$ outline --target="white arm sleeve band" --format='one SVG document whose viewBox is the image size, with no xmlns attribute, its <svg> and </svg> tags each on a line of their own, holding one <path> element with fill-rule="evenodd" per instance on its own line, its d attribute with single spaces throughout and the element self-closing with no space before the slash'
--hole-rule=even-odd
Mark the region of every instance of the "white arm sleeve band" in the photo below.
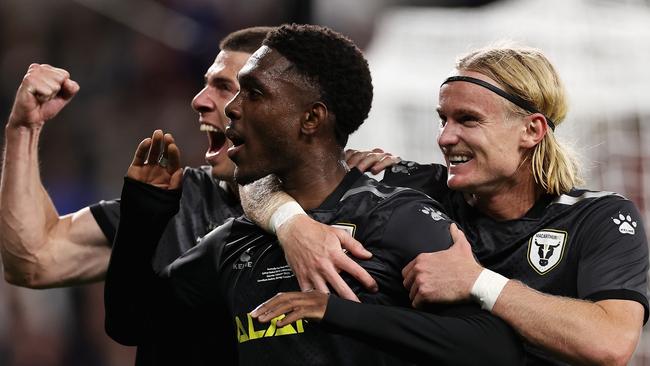
<svg viewBox="0 0 650 366">
<path fill-rule="evenodd" d="M 476 280 L 470 292 L 473 297 L 480 303 L 482 309 L 491 311 L 499 296 L 509 279 L 501 275 L 488 269 L 483 269 Z"/>
</svg>

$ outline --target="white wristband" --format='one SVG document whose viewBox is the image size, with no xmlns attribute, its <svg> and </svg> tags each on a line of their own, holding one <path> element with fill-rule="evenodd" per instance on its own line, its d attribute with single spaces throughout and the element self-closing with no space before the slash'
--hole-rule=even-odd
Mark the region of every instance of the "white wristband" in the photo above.
<svg viewBox="0 0 650 366">
<path fill-rule="evenodd" d="M 488 269 L 483 269 L 479 275 L 471 289 L 470 293 L 480 304 L 482 309 L 491 311 L 499 296 L 509 279 L 499 274 Z"/>
<path fill-rule="evenodd" d="M 298 203 L 294 201 L 290 201 L 283 204 L 273 213 L 269 221 L 269 229 L 275 234 L 277 230 L 283 224 L 291 218 L 296 215 L 302 214 L 306 214 L 302 207 Z"/>
</svg>

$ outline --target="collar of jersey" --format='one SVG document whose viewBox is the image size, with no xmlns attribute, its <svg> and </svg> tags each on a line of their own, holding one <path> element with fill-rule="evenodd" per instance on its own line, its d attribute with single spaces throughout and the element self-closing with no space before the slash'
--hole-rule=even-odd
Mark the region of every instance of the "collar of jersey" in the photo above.
<svg viewBox="0 0 650 366">
<path fill-rule="evenodd" d="M 356 168 L 352 168 L 344 177 L 340 183 L 334 191 L 327 197 L 323 203 L 316 208 L 310 211 L 330 210 L 336 208 L 338 203 L 343 196 L 352 186 L 363 174 L 363 173 Z"/>
</svg>

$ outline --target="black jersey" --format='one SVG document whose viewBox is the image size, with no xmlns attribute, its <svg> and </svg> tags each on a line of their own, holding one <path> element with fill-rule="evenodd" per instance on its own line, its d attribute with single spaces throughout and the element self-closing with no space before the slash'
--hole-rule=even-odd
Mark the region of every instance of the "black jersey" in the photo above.
<svg viewBox="0 0 650 366">
<path fill-rule="evenodd" d="M 157 247 L 153 260 L 153 266 L 156 271 L 160 271 L 183 253 L 193 247 L 206 234 L 229 218 L 240 216 L 243 212 L 237 199 L 221 187 L 222 182 L 212 179 L 210 166 L 204 166 L 199 169 L 189 168 L 184 169 L 182 194 L 179 211 L 168 223 Z M 164 329 L 151 332 L 145 338 L 134 334 L 128 334 L 112 328 L 107 328 L 108 334 L 122 334 L 116 339 L 126 345 L 139 345 L 136 358 L 139 365 L 163 365 L 182 364 L 202 359 L 200 353 L 208 342 L 214 341 L 214 335 L 187 327 L 188 318 L 193 315 L 189 314 L 182 317 L 169 317 Z M 120 218 L 120 200 L 101 201 L 101 202 L 90 207 L 92 214 L 109 241 L 113 242 Z M 107 277 L 121 274 L 109 269 Z M 123 273 L 128 281 L 131 274 Z M 107 325 L 116 323 L 107 320 Z"/>
<path fill-rule="evenodd" d="M 636 301 L 643 305 L 645 312 L 644 323 L 648 320 L 647 277 L 648 269 L 648 245 L 641 216 L 632 202 L 615 193 L 574 189 L 560 196 L 543 195 L 523 218 L 514 220 L 498 221 L 482 214 L 467 204 L 462 193 L 449 190 L 446 184 L 446 167 L 437 164 L 422 165 L 412 162 L 401 162 L 385 172 L 384 181 L 389 184 L 414 188 L 428 194 L 442 203 L 448 214 L 460 224 L 477 258 L 484 266 L 509 278 L 518 280 L 535 289 L 549 294 L 597 301 L 607 299 L 622 299 Z M 545 356 L 539 351 L 529 347 L 533 359 Z"/>
<path fill-rule="evenodd" d="M 449 317 L 466 324 L 463 332 L 443 332 L 434 351 L 429 349 L 427 355 L 434 355 L 437 359 L 424 359 L 420 351 L 405 353 L 389 348 L 374 348 L 378 344 L 359 341 L 347 336 L 334 334 L 325 326 L 300 320 L 278 329 L 274 321 L 262 325 L 247 315 L 258 305 L 279 292 L 299 291 L 298 284 L 275 237 L 268 234 L 243 217 L 228 222 L 206 236 L 201 243 L 169 266 L 162 275 L 170 280 L 163 281 L 141 272 L 140 288 L 131 283 L 113 287 L 115 301 L 146 302 L 145 289 L 158 288 L 159 306 L 172 304 L 168 311 L 177 312 L 184 308 L 212 319 L 215 312 L 222 312 L 229 320 L 229 324 L 213 326 L 232 329 L 231 339 L 235 341 L 241 365 L 401 365 L 416 361 L 455 363 L 454 352 L 461 352 L 475 364 L 494 359 L 494 351 L 474 344 L 493 344 L 505 350 L 497 355 L 497 359 L 517 359 L 520 345 L 513 332 L 501 321 L 473 305 L 438 309 Z M 402 283 L 401 269 L 419 253 L 448 248 L 451 242 L 448 230 L 450 222 L 437 203 L 425 195 L 410 189 L 390 187 L 372 180 L 355 169 L 348 173 L 334 192 L 316 209 L 308 213 L 317 220 L 347 230 L 373 253 L 372 260 L 359 262 L 378 282 L 379 293 L 367 293 L 356 281 L 345 278 L 363 303 L 408 307 L 411 301 Z M 164 217 L 144 223 L 135 219 L 140 216 L 164 215 L 163 203 L 173 201 L 171 194 L 127 179 L 123 193 L 123 217 L 130 217 L 121 221 L 112 259 L 128 262 L 130 258 L 146 258 L 140 250 L 153 250 L 157 236 L 153 234 Z M 124 267 L 139 268 L 146 267 L 131 261 Z M 155 202 L 145 202 L 146 191 L 152 194 Z M 458 349 L 455 340 L 471 348 Z M 164 322 L 167 316 L 162 314 L 155 321 Z M 113 304 L 107 302 L 107 313 L 112 311 Z M 514 355 L 513 358 L 498 358 L 503 355 Z M 130 326 L 148 326 L 141 323 Z M 479 336 L 488 333 L 488 339 Z"/>
<path fill-rule="evenodd" d="M 196 245 L 202 237 L 223 223 L 226 219 L 242 215 L 243 211 L 239 202 L 232 193 L 228 192 L 222 188 L 225 182 L 214 179 L 211 175 L 211 166 L 203 166 L 199 168 L 185 168 L 183 173 L 182 194 L 179 211 L 169 223 L 162 236 L 160 245 L 157 247 L 153 263 L 155 270 L 160 271 L 183 253 Z M 112 245 L 119 222 L 120 214 L 120 199 L 102 201 L 90 206 L 90 211 L 108 240 Z"/>
</svg>

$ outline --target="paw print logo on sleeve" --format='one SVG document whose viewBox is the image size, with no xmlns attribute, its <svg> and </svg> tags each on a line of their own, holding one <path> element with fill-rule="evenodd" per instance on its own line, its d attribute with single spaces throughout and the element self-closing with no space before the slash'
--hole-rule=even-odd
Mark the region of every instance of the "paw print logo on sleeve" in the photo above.
<svg viewBox="0 0 650 366">
<path fill-rule="evenodd" d="M 635 233 L 635 229 L 637 226 L 637 222 L 632 220 L 632 218 L 629 214 L 625 216 L 624 214 L 619 213 L 618 217 L 611 218 L 614 224 L 618 225 L 618 229 L 620 233 L 634 235 Z"/>
<path fill-rule="evenodd" d="M 434 221 L 439 221 L 444 219 L 444 218 L 443 214 L 439 211 L 427 206 L 423 206 L 420 211 L 421 212 L 426 215 L 430 216 Z"/>
<path fill-rule="evenodd" d="M 400 162 L 396 164 L 391 167 L 391 171 L 394 173 L 400 173 L 410 175 L 413 170 L 417 169 L 416 163 L 415 162 L 407 161 L 400 161 Z"/>
</svg>

